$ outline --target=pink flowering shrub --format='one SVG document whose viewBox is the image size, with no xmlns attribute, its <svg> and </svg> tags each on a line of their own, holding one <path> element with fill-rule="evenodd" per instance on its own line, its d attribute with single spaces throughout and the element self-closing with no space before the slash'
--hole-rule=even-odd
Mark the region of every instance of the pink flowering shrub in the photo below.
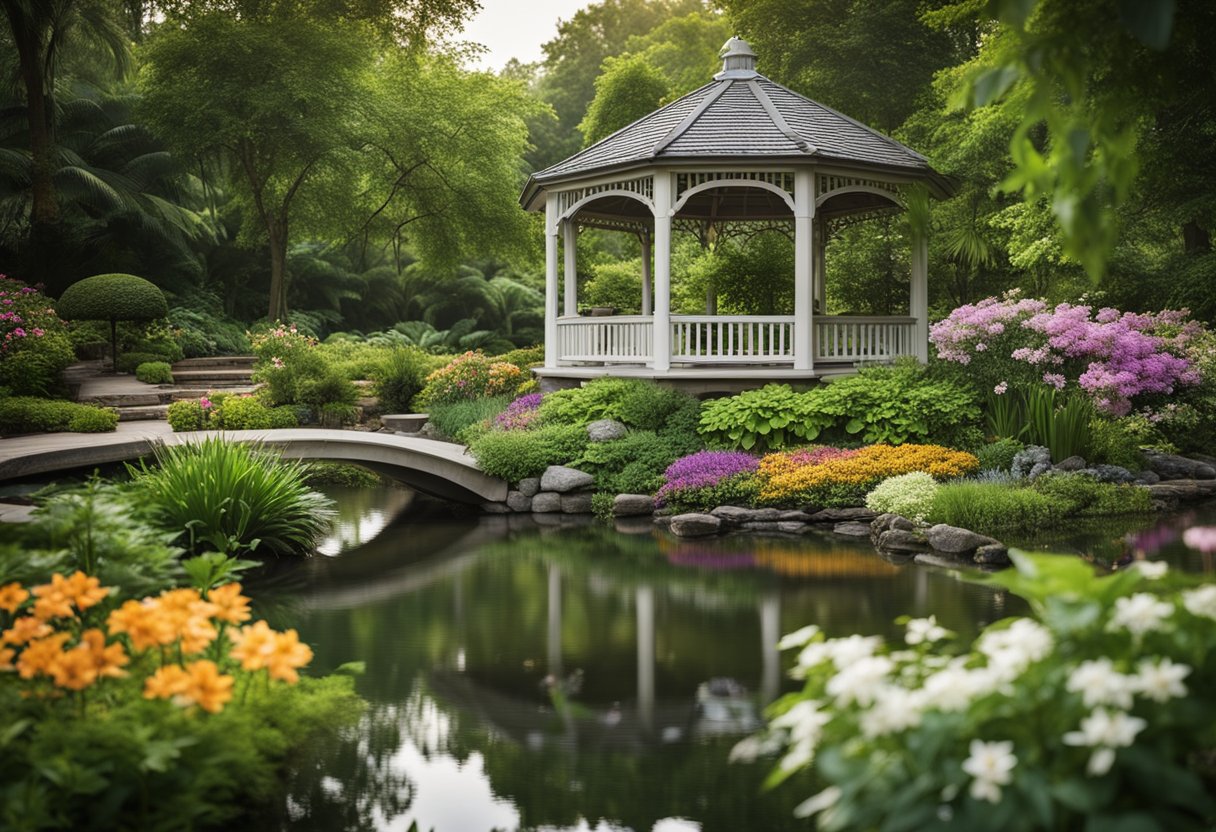
<svg viewBox="0 0 1216 832">
<path fill-rule="evenodd" d="M 0 274 L 0 387 L 7 387 L 12 395 L 47 395 L 59 385 L 61 373 L 75 358 L 65 325 L 52 308 L 52 301 L 35 288 Z"/>
<path fill-rule="evenodd" d="M 492 424 L 495 429 L 502 430 L 524 430 L 533 426 L 538 422 L 539 410 L 543 397 L 543 393 L 531 393 L 515 399 L 508 405 L 507 409 L 493 418 Z"/>
<path fill-rule="evenodd" d="M 295 324 L 276 323 L 273 327 L 248 335 L 257 359 L 254 370 L 254 380 L 265 385 L 264 394 L 270 406 L 303 405 L 308 407 L 315 421 L 325 421 L 332 407 L 339 415 L 351 409 L 357 397 L 357 390 L 317 348 L 317 340 L 299 331 Z"/>
<path fill-rule="evenodd" d="M 445 404 L 487 397 L 512 394 L 527 380 L 522 370 L 515 365 L 490 359 L 480 352 L 469 351 L 459 356 L 444 367 L 428 375 L 425 386 L 418 396 L 418 403 L 424 407 L 436 404 Z"/>
<path fill-rule="evenodd" d="M 959 307 L 931 328 L 930 339 L 940 360 L 966 366 L 968 378 L 985 390 L 1001 396 L 1011 384 L 1023 386 L 1045 384 L 1059 390 L 1079 387 L 1099 409 L 1114 416 L 1129 413 L 1135 397 L 1173 393 L 1176 388 L 1198 384 L 1202 376 L 1186 354 L 1187 345 L 1203 330 L 1184 310 L 1142 314 L 1063 303 L 1051 308 L 1043 300 L 1019 298 L 1014 291 L 999 299 L 994 297 Z"/>
</svg>

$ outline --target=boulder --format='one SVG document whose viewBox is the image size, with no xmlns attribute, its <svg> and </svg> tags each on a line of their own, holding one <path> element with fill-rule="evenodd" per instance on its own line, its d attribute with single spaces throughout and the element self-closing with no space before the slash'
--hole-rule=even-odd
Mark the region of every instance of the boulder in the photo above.
<svg viewBox="0 0 1216 832">
<path fill-rule="evenodd" d="M 561 494 L 550 491 L 543 491 L 533 496 L 531 508 L 533 513 L 555 513 L 562 511 L 561 498 Z"/>
<path fill-rule="evenodd" d="M 562 513 L 567 514 L 588 514 L 592 512 L 592 492 L 578 492 L 580 493 L 565 494 L 561 495 L 560 504 Z"/>
<path fill-rule="evenodd" d="M 586 429 L 591 442 L 604 442 L 623 438 L 628 432 L 627 427 L 621 422 L 610 419 L 601 419 L 588 424 Z"/>
<path fill-rule="evenodd" d="M 999 543 L 992 543 L 978 547 L 973 556 L 973 561 L 980 564 L 991 565 L 1006 566 L 1011 563 L 1009 556 L 1007 547 L 1003 544 Z"/>
<path fill-rule="evenodd" d="M 1122 466 L 1099 464 L 1090 468 L 1082 469 L 1080 473 L 1086 474 L 1101 482 L 1116 483 L 1128 483 L 1136 481 L 1136 475 Z"/>
<path fill-rule="evenodd" d="M 529 477 L 521 480 L 517 486 L 518 491 L 525 496 L 531 497 L 536 495 L 540 490 L 540 477 Z"/>
<path fill-rule="evenodd" d="M 743 530 L 764 533 L 770 533 L 779 531 L 780 522 L 775 520 L 770 520 L 766 521 L 751 521 L 743 523 L 741 527 Z"/>
<path fill-rule="evenodd" d="M 879 538 L 884 532 L 894 529 L 906 531 L 913 531 L 916 527 L 912 521 L 900 515 L 892 513 L 883 513 L 870 522 L 870 538 L 873 544 L 877 547 Z"/>
<path fill-rule="evenodd" d="M 546 492 L 567 493 L 587 489 L 593 485 L 594 479 L 592 475 L 573 468 L 562 466 L 549 466 L 544 472 L 540 480 L 540 490 Z"/>
<path fill-rule="evenodd" d="M 925 533 L 925 537 L 930 546 L 937 551 L 953 554 L 971 554 L 980 547 L 998 542 L 992 538 L 978 534 L 969 530 L 944 524 L 939 524 L 929 528 Z"/>
<path fill-rule="evenodd" d="M 528 512 L 532 510 L 532 497 L 524 494 L 518 491 L 509 491 L 506 502 L 508 507 L 515 512 Z"/>
<path fill-rule="evenodd" d="M 642 494 L 619 494 L 614 497 L 612 511 L 613 516 L 621 517 L 648 515 L 654 511 L 654 501 L 651 496 Z"/>
<path fill-rule="evenodd" d="M 1202 499 L 1216 494 L 1216 480 L 1187 480 L 1168 480 L 1147 486 L 1153 499 L 1163 501 L 1169 504 L 1194 500 Z"/>
<path fill-rule="evenodd" d="M 810 522 L 825 524 L 832 524 L 851 521 L 864 522 L 869 522 L 877 517 L 878 513 L 870 509 L 861 507 L 853 507 L 849 508 L 833 508 L 823 509 L 810 515 Z"/>
<path fill-rule="evenodd" d="M 783 533 L 790 534 L 802 534 L 808 530 L 808 526 L 805 522 L 793 521 L 779 521 L 777 524 L 777 530 Z"/>
<path fill-rule="evenodd" d="M 1043 446 L 1029 445 L 1015 455 L 1011 467 L 1011 473 L 1016 478 L 1026 478 L 1033 481 L 1041 474 L 1052 469 L 1051 456 L 1049 450 Z"/>
<path fill-rule="evenodd" d="M 869 523 L 857 521 L 848 521 L 834 525 L 832 530 L 835 534 L 844 536 L 864 538 L 869 537 L 871 529 Z"/>
<path fill-rule="evenodd" d="M 1152 485 L 1161 481 L 1160 476 L 1153 471 L 1145 469 L 1141 471 L 1137 474 L 1135 482 L 1144 485 Z"/>
<path fill-rule="evenodd" d="M 720 518 L 709 514 L 697 513 L 686 513 L 688 514 L 677 515 L 671 518 L 670 528 L 673 533 L 681 537 L 699 537 L 717 535 L 723 522 Z"/>
<path fill-rule="evenodd" d="M 897 529 L 892 529 L 882 533 L 878 540 L 878 547 L 883 550 L 899 552 L 924 552 L 928 547 L 923 537 L 915 532 Z"/>
<path fill-rule="evenodd" d="M 1204 462 L 1173 454 L 1167 454 L 1154 451 L 1145 451 L 1144 456 L 1146 467 L 1160 476 L 1161 480 L 1209 480 L 1216 479 L 1216 468 Z"/>
<path fill-rule="evenodd" d="M 774 508 L 752 509 L 743 507 L 726 505 L 714 508 L 709 514 L 718 518 L 728 525 L 741 526 L 748 523 L 761 522 L 776 522 L 782 519 L 786 513 Z"/>
<path fill-rule="evenodd" d="M 1087 467 L 1085 459 L 1077 455 L 1066 458 L 1054 466 L 1056 470 L 1071 472 L 1079 471 Z"/>
<path fill-rule="evenodd" d="M 674 515 L 655 515 L 653 518 L 653 525 L 655 525 L 664 528 L 670 527 Z"/>
</svg>

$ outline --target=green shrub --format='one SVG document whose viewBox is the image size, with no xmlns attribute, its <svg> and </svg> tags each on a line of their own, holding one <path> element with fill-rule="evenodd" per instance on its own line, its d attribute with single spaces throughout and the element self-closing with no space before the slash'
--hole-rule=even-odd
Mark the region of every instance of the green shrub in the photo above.
<svg viewBox="0 0 1216 832">
<path fill-rule="evenodd" d="M 1140 448 L 1145 447 L 1157 447 L 1164 444 L 1164 438 L 1151 422 L 1141 416 L 1129 416 L 1120 418 L 1096 418 L 1090 422 L 1090 461 L 1094 463 L 1116 465 L 1135 471 L 1142 469 L 1144 460 Z"/>
<path fill-rule="evenodd" d="M 592 276 L 581 289 L 582 300 L 588 307 L 611 307 L 619 313 L 634 314 L 639 311 L 642 291 L 641 282 L 642 265 L 639 257 L 626 261 L 618 261 L 593 264 L 592 269 Z"/>
<path fill-rule="evenodd" d="M 260 448 L 225 441 L 215 436 L 185 445 L 159 448 L 156 454 L 158 468 L 128 466 L 155 522 L 168 532 L 178 535 L 183 545 L 195 553 L 210 549 L 225 553 L 247 550 L 277 555 L 309 553 L 329 527 L 334 515 L 332 501 L 305 485 L 306 466 L 297 462 L 287 462 Z"/>
<path fill-rule="evenodd" d="M 136 373 L 140 365 L 151 363 L 168 363 L 167 356 L 159 353 L 139 352 L 126 352 L 120 355 L 115 370 L 120 373 Z"/>
<path fill-rule="evenodd" d="M 430 408 L 428 421 L 443 437 L 457 442 L 466 429 L 492 418 L 505 410 L 512 400 L 511 396 L 496 396 L 485 398 L 434 405 Z"/>
<path fill-rule="evenodd" d="M 924 520 L 932 510 L 935 497 L 940 486 L 930 474 L 923 472 L 912 472 L 887 478 L 866 495 L 865 505 L 872 510 L 882 513 L 895 513 L 919 522 Z"/>
<path fill-rule="evenodd" d="M 326 405 L 335 405 L 350 409 L 357 399 L 358 392 L 354 385 L 329 363 L 317 347 L 314 339 L 298 331 L 294 325 L 285 327 L 279 323 L 252 336 L 252 345 L 258 360 L 255 365 L 254 380 L 265 384 L 265 394 L 271 406 L 304 404 L 320 418 L 324 418 Z"/>
<path fill-rule="evenodd" d="M 426 376 L 430 371 L 431 357 L 416 347 L 406 347 L 391 350 L 372 370 L 373 392 L 378 399 L 382 410 L 387 413 L 409 413 L 413 400 L 424 387 Z"/>
<path fill-rule="evenodd" d="M 469 448 L 485 473 L 513 482 L 532 476 L 538 476 L 550 465 L 569 464 L 581 454 L 587 443 L 586 431 L 582 426 L 552 425 L 533 430 L 517 431 L 488 431 L 474 439 Z"/>
<path fill-rule="evenodd" d="M 135 374 L 138 381 L 148 384 L 173 384 L 173 377 L 170 364 L 163 362 L 146 362 L 137 366 Z"/>
<path fill-rule="evenodd" d="M 1010 471 L 1015 455 L 1025 447 L 1021 442 L 1015 439 L 1002 438 L 978 448 L 975 453 L 980 463 L 980 470 L 989 470 Z"/>
<path fill-rule="evenodd" d="M 1078 473 L 1050 472 L 1037 477 L 1032 487 L 1037 491 L 1056 501 L 1065 516 L 1100 516 L 1147 512 L 1152 510 L 1152 499 L 1148 489 L 1138 486 L 1100 482 L 1087 475 Z"/>
<path fill-rule="evenodd" d="M 668 513 L 674 514 L 699 511 L 709 511 L 716 507 L 725 505 L 742 506 L 753 506 L 758 500 L 761 484 L 752 472 L 731 475 L 714 485 L 679 489 L 670 492 L 664 499 L 663 506 Z"/>
<path fill-rule="evenodd" d="M 521 384 L 528 380 L 520 368 L 512 364 L 489 358 L 480 352 L 469 351 L 457 357 L 443 367 L 428 374 L 424 388 L 417 397 L 416 407 L 428 408 L 436 404 L 445 404 L 488 396 L 514 395 Z"/>
<path fill-rule="evenodd" d="M 198 400 L 181 400 L 170 403 L 167 412 L 167 421 L 174 432 L 203 430 L 207 426 L 208 414 L 201 406 Z"/>
<path fill-rule="evenodd" d="M 149 281 L 129 274 L 103 274 L 87 278 L 70 285 L 64 292 L 55 307 L 59 317 L 70 320 L 109 321 L 111 332 L 112 359 L 116 368 L 118 363 L 117 322 L 122 321 L 147 321 L 168 315 L 167 303 L 161 290 Z"/>
<path fill-rule="evenodd" d="M 771 384 L 757 389 L 703 403 L 699 426 L 700 434 L 725 447 L 761 451 L 773 451 L 813 439 L 835 421 L 832 416 L 818 413 L 805 395 L 796 393 L 786 384 Z"/>
<path fill-rule="evenodd" d="M 251 348 L 244 325 L 226 316 L 221 312 L 218 300 L 215 300 L 213 309 L 204 309 L 179 307 L 171 309 L 167 318 L 169 325 L 173 328 L 185 357 L 204 357 L 216 355 L 237 355 L 247 353 Z"/>
<path fill-rule="evenodd" d="M 538 366 L 543 366 L 545 358 L 544 345 L 517 349 L 495 356 L 495 360 L 511 364 L 525 371 Z"/>
<path fill-rule="evenodd" d="M 960 481 L 940 485 L 927 518 L 929 523 L 943 523 L 968 529 L 983 534 L 997 534 L 1010 531 L 1028 533 L 1057 522 L 1065 516 L 1064 508 L 1054 498 L 1034 489 L 1003 484 Z"/>
<path fill-rule="evenodd" d="M 230 395 L 221 400 L 216 408 L 212 417 L 216 425 L 225 430 L 262 430 L 272 428 L 274 421 L 269 408 L 254 396 L 238 396 Z"/>
<path fill-rule="evenodd" d="M 686 453 L 683 446 L 651 431 L 632 431 L 623 438 L 604 442 L 590 442 L 581 456 L 573 462 L 575 467 L 593 474 L 596 479 L 596 489 L 613 493 L 654 494 L 663 483 L 663 473 L 671 463 Z"/>
<path fill-rule="evenodd" d="M 320 406 L 317 412 L 317 421 L 323 427 L 336 428 L 355 423 L 358 419 L 358 407 L 340 402 L 330 402 Z"/>
<path fill-rule="evenodd" d="M 681 412 L 692 413 L 700 409 L 696 399 L 684 393 L 664 389 L 649 381 L 606 377 L 590 381 L 581 387 L 558 391 L 547 394 L 541 406 L 540 417 L 543 422 L 551 424 L 584 425 L 600 419 L 614 419 L 641 430 L 656 431 L 664 427 L 671 418 Z"/>
<path fill-rule="evenodd" d="M 300 421 L 298 408 L 290 405 L 286 405 L 267 409 L 271 420 L 269 426 L 272 429 L 287 429 L 299 427 Z"/>
<path fill-rule="evenodd" d="M 164 356 L 166 361 L 171 364 L 181 360 L 185 357 L 183 349 L 174 335 L 172 330 L 160 323 L 155 322 L 146 328 L 143 337 L 137 339 L 130 347 L 130 351 L 160 354 Z"/>
<path fill-rule="evenodd" d="M 614 518 L 613 509 L 614 505 L 615 495 L 611 493 L 601 491 L 592 495 L 591 506 L 593 515 L 599 520 L 606 522 L 612 522 Z"/>
<path fill-rule="evenodd" d="M 41 432 L 105 432 L 114 431 L 119 417 L 115 410 L 70 402 L 17 396 L 0 400 L 0 435 L 11 435 Z"/>
</svg>

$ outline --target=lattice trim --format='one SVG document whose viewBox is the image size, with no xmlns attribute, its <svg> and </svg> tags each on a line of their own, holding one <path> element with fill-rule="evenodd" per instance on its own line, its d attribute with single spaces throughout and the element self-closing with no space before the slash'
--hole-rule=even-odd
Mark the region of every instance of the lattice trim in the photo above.
<svg viewBox="0 0 1216 832">
<path fill-rule="evenodd" d="M 718 221 L 710 223 L 718 240 L 737 238 L 746 241 L 759 234 L 771 231 L 776 231 L 783 234 L 792 241 L 794 240 L 794 220 L 773 219 L 758 221 Z M 705 221 L 693 218 L 677 218 L 673 220 L 673 230 L 683 231 L 703 239 L 707 230 Z"/>
<path fill-rule="evenodd" d="M 901 198 L 899 184 L 879 180 L 845 176 L 833 174 L 819 174 L 817 178 L 817 194 L 819 199 L 834 193 L 859 188 L 872 188 L 890 193 L 897 200 Z"/>
<path fill-rule="evenodd" d="M 647 176 L 632 179 L 612 181 L 558 193 L 559 214 L 563 215 L 573 206 L 582 200 L 600 193 L 612 191 L 623 191 L 635 194 L 642 197 L 648 202 L 653 203 L 653 177 Z"/>
<path fill-rule="evenodd" d="M 901 208 L 890 206 L 828 218 L 825 219 L 828 239 L 837 236 L 840 232 L 849 227 L 886 216 L 901 213 Z"/>
<path fill-rule="evenodd" d="M 729 172 L 688 172 L 676 174 L 676 202 L 687 192 L 701 185 L 717 181 L 730 180 L 743 180 L 761 182 L 774 186 L 794 196 L 795 178 L 793 171 L 759 172 L 727 171 Z"/>
</svg>

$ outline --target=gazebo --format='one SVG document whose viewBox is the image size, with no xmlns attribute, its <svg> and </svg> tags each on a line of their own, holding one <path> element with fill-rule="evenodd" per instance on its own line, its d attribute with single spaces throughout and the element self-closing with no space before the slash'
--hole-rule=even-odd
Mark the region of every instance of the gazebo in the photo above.
<svg viewBox="0 0 1216 832">
<path fill-rule="evenodd" d="M 520 200 L 525 210 L 545 211 L 546 268 L 545 365 L 536 374 L 555 385 L 611 374 L 733 388 L 772 380 L 807 381 L 826 374 L 852 371 L 858 363 L 912 356 L 927 359 L 927 242 L 920 223 L 913 223 L 908 316 L 829 316 L 824 313 L 826 241 L 843 226 L 907 209 L 913 190 L 943 199 L 952 193 L 952 184 L 915 151 L 834 110 L 777 84 L 755 71 L 756 55 L 745 41 L 733 37 L 722 47 L 723 69 L 708 84 L 529 178 Z M 671 315 L 671 258 L 673 229 L 721 237 L 759 229 L 781 230 L 794 239 L 794 301 L 791 315 Z M 638 235 L 642 254 L 640 315 L 580 316 L 576 243 L 581 227 L 620 230 Z"/>
</svg>

